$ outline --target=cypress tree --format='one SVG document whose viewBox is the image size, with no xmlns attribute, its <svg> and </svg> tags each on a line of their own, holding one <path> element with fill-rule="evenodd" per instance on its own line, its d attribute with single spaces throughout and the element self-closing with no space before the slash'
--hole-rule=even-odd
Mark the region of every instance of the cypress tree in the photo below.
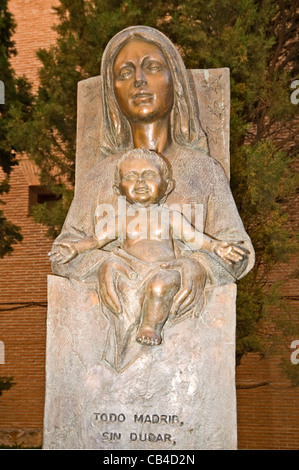
<svg viewBox="0 0 299 470">
<path fill-rule="evenodd" d="M 10 64 L 11 57 L 17 53 L 12 38 L 16 26 L 13 18 L 8 9 L 7 0 L 0 0 L 0 74 L 1 86 L 0 117 L 0 195 L 8 192 L 10 188 L 9 183 L 9 177 L 13 167 L 17 164 L 16 151 L 23 150 L 22 139 L 18 137 L 21 133 L 17 123 L 20 122 L 23 129 L 25 121 L 30 118 L 32 99 L 31 88 L 29 82 L 23 77 L 16 77 L 15 73 Z M 22 240 L 21 229 L 9 221 L 4 215 L 3 211 L 0 209 L 0 258 L 13 251 L 13 245 Z M 0 204 L 5 204 L 0 198 Z M 18 139 L 21 145 L 17 144 Z"/>
</svg>

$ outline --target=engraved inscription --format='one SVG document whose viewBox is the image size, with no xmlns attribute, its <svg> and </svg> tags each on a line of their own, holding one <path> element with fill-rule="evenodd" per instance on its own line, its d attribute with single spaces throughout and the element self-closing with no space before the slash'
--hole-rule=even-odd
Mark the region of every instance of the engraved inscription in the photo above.
<svg viewBox="0 0 299 470">
<path fill-rule="evenodd" d="M 158 434 L 156 435 L 152 433 L 138 433 L 140 434 L 134 433 L 130 433 L 130 440 L 133 441 L 139 441 L 156 442 L 160 441 L 164 442 L 168 441 L 171 442 L 171 435 L 169 434 Z"/>
<path fill-rule="evenodd" d="M 135 414 L 134 417 L 134 422 L 145 423 L 150 423 L 157 424 L 159 423 L 174 424 L 179 422 L 179 419 L 177 415 L 159 415 L 155 414 L 151 415 L 139 415 Z"/>
<path fill-rule="evenodd" d="M 168 432 L 161 432 L 162 430 L 156 428 L 156 425 L 160 426 L 171 425 L 176 428 L 184 425 L 184 423 L 180 420 L 178 415 L 172 414 L 145 414 L 135 413 L 130 416 L 126 416 L 124 413 L 104 412 L 94 412 L 94 420 L 100 424 L 107 426 L 114 423 L 118 426 L 125 422 L 130 423 L 136 428 L 136 425 L 142 425 L 142 430 L 134 429 L 130 430 L 125 433 L 121 432 L 121 428 L 117 430 L 106 429 L 101 432 L 100 436 L 103 441 L 111 441 L 109 442 L 121 441 L 122 438 L 127 437 L 132 442 L 144 442 L 149 443 L 168 442 L 173 445 L 177 444 L 172 435 Z M 146 429 L 147 432 L 144 432 L 143 426 L 147 424 L 150 425 L 155 425 L 155 432 L 151 432 L 151 429 Z"/>
<path fill-rule="evenodd" d="M 94 413 L 96 421 L 97 420 L 99 420 L 105 422 L 123 422 L 127 419 L 126 418 L 124 414 L 120 414 L 110 413 L 109 414 L 103 413 Z"/>
</svg>

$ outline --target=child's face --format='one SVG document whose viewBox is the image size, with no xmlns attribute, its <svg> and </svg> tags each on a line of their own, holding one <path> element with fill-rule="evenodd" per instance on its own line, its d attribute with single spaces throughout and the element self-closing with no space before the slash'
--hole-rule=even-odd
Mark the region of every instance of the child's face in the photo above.
<svg viewBox="0 0 299 470">
<path fill-rule="evenodd" d="M 158 203 L 165 194 L 168 186 L 168 183 L 164 176 L 162 171 L 158 164 L 142 158 L 134 159 L 128 158 L 122 163 L 120 169 L 120 180 L 119 189 L 121 194 L 126 196 L 127 199 L 132 203 L 139 203 L 145 206 L 152 204 Z"/>
</svg>

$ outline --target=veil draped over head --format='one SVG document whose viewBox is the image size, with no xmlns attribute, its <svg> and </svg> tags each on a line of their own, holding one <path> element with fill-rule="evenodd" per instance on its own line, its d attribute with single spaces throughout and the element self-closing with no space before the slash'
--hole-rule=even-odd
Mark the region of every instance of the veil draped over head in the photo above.
<svg viewBox="0 0 299 470">
<path fill-rule="evenodd" d="M 171 115 L 171 128 L 173 141 L 184 147 L 193 148 L 199 148 L 207 152 L 207 140 L 205 134 L 200 125 L 195 109 L 187 71 L 178 50 L 164 34 L 153 28 L 145 26 L 135 26 L 124 29 L 114 36 L 107 45 L 103 54 L 101 67 L 103 106 L 103 122 L 105 127 L 103 130 L 103 150 L 107 153 L 114 153 L 132 147 L 132 139 L 130 126 L 128 121 L 121 111 L 119 107 L 114 94 L 113 79 L 113 66 L 116 56 L 123 46 L 131 40 L 136 39 L 142 40 L 156 45 L 162 52 L 168 65 L 173 80 L 174 94 L 174 103 Z"/>
</svg>

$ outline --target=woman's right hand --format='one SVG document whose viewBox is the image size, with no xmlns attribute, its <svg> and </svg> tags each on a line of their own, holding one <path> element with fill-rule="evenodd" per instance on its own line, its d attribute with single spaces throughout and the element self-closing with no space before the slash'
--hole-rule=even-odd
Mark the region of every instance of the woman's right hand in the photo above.
<svg viewBox="0 0 299 470">
<path fill-rule="evenodd" d="M 130 279 L 135 279 L 137 275 L 129 266 L 122 262 L 117 259 L 113 259 L 109 258 L 102 263 L 100 267 L 98 272 L 99 290 L 99 295 L 102 301 L 107 308 L 116 314 L 122 314 L 122 308 L 116 288 L 116 280 L 118 275 L 120 274 Z"/>
</svg>

